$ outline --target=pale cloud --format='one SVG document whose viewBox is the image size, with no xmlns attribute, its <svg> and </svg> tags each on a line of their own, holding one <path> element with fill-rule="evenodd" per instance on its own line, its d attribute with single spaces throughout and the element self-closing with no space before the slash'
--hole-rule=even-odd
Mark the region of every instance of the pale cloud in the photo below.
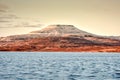
<svg viewBox="0 0 120 80">
<path fill-rule="evenodd" d="M 0 12 L 5 12 L 8 8 L 8 6 L 1 4 L 0 5 Z"/>
<path fill-rule="evenodd" d="M 20 27 L 40 27 L 44 24 L 42 24 L 38 21 L 30 19 L 31 18 L 27 19 L 23 18 L 17 16 L 13 13 L 10 11 L 9 10 L 9 9 L 6 5 L 0 4 L 0 28 L 7 28 Z"/>
</svg>

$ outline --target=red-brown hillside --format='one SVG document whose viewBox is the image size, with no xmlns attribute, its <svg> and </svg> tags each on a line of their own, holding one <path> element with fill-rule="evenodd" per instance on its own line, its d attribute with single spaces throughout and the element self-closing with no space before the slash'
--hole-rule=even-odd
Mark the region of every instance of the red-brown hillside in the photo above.
<svg viewBox="0 0 120 80">
<path fill-rule="evenodd" d="M 92 34 L 78 29 L 71 25 L 53 25 L 46 27 L 39 31 L 34 31 L 29 34 L 23 35 L 10 36 L 6 37 L 0 39 L 0 51 L 72 51 L 79 52 L 83 51 L 96 52 L 120 52 L 120 40 L 107 38 L 95 35 Z"/>
</svg>

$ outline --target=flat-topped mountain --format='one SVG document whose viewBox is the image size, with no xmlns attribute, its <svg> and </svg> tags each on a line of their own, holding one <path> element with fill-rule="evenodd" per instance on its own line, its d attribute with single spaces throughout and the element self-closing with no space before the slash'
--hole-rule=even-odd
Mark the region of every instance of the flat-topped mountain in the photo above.
<svg viewBox="0 0 120 80">
<path fill-rule="evenodd" d="M 111 38 L 102 36 L 94 35 L 94 34 L 83 31 L 77 28 L 72 25 L 50 25 L 46 27 L 45 27 L 40 30 L 37 31 L 33 31 L 27 34 L 21 35 L 16 35 L 5 37 L 1 37 L 0 40 L 0 51 L 89 51 L 94 52 L 92 51 L 109 52 L 120 52 L 120 40 L 116 38 Z"/>
<path fill-rule="evenodd" d="M 75 37 L 90 36 L 96 36 L 92 34 L 81 30 L 72 25 L 50 25 L 48 26 L 43 28 L 37 31 L 33 31 L 27 34 L 19 35 L 14 35 L 1 38 L 0 39 L 0 40 L 5 41 L 18 40 L 22 40 L 29 39 L 38 38 L 43 37 L 41 38 L 46 37 Z"/>
<path fill-rule="evenodd" d="M 61 36 L 67 36 L 76 35 L 80 36 L 89 35 L 93 35 L 89 33 L 81 30 L 72 25 L 50 25 L 38 31 L 33 31 L 30 33 L 35 34 L 39 34 L 44 36 L 48 36 L 46 37 L 51 36 L 58 36 L 56 37 Z"/>
</svg>

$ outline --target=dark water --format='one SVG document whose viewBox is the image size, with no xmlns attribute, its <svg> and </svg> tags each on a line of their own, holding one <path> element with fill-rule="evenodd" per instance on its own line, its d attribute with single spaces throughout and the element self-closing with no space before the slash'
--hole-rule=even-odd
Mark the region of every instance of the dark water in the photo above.
<svg viewBox="0 0 120 80">
<path fill-rule="evenodd" d="M 50 52 L 42 52 L 38 53 L 32 52 L 33 53 L 27 52 L 0 52 L 0 80 L 120 80 L 120 54 L 116 53 L 112 54 L 112 53 L 90 53 L 72 53 L 60 52 L 56 53 Z"/>
</svg>

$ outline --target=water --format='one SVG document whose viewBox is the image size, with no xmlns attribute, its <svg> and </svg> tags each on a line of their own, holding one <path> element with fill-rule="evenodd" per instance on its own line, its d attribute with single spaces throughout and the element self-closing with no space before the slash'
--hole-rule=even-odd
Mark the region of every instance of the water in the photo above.
<svg viewBox="0 0 120 80">
<path fill-rule="evenodd" d="M 120 80 L 120 54 L 118 53 L 113 53 L 115 54 L 109 53 L 77 53 L 67 52 L 69 53 L 63 52 L 38 52 L 40 53 L 32 52 L 0 52 L 0 80 Z"/>
</svg>

